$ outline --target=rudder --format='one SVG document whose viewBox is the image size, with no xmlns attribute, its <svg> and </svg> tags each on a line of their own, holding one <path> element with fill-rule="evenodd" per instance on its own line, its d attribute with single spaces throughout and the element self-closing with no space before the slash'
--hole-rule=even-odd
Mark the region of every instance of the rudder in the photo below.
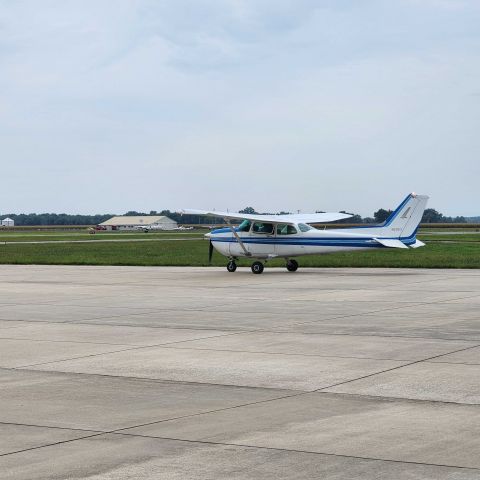
<svg viewBox="0 0 480 480">
<path fill-rule="evenodd" d="M 428 196 L 412 194 L 411 194 L 406 197 L 406 198 L 392 214 L 391 214 L 382 227 L 383 235 L 387 234 L 392 237 L 404 238 L 408 238 L 414 235 L 421 220 L 429 198 Z"/>
</svg>

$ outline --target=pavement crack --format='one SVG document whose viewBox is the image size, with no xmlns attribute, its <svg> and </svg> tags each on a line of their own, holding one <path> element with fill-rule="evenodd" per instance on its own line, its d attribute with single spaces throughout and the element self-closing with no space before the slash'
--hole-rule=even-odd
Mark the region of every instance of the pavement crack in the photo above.
<svg viewBox="0 0 480 480">
<path fill-rule="evenodd" d="M 32 447 L 27 448 L 14 451 L 0 454 L 0 457 L 4 457 L 7 456 L 26 452 L 36 450 L 47 447 L 55 446 L 63 444 L 70 443 L 77 441 L 100 436 L 105 434 L 103 433 L 95 433 L 93 434 L 84 436 L 72 439 L 49 443 Z"/>
<path fill-rule="evenodd" d="M 77 360 L 86 358 L 102 356 L 121 352 L 137 350 L 156 347 L 184 342 L 185 340 L 169 342 L 164 343 L 147 345 L 137 346 L 111 351 L 79 356 L 39 363 L 19 366 L 11 368 L 20 370 L 38 366 L 53 364 L 64 362 L 72 360 Z M 204 339 L 221 337 L 224 336 L 235 335 L 244 332 L 236 332 L 232 333 L 228 333 L 206 337 Z"/>
<path fill-rule="evenodd" d="M 441 357 L 447 355 L 464 351 L 479 347 L 480 343 L 475 345 L 471 346 L 437 355 L 433 356 L 423 359 L 410 362 L 403 365 L 397 366 L 387 369 L 362 376 L 357 378 L 344 381 L 333 384 L 329 386 L 314 390 L 316 392 L 322 391 L 328 389 L 360 380 L 378 375 L 396 370 L 407 367 L 424 362 L 428 362 L 433 359 Z M 435 363 L 434 361 L 429 363 Z"/>
<path fill-rule="evenodd" d="M 270 450 L 285 452 L 291 452 L 345 458 L 349 458 L 382 462 L 387 462 L 405 464 L 451 468 L 463 469 L 476 471 L 480 471 L 480 468 L 457 465 L 434 463 L 393 459 L 374 457 L 369 457 L 352 455 L 340 454 L 329 452 L 324 452 L 300 449 L 294 449 L 256 445 L 232 442 L 219 442 L 203 440 L 198 440 L 177 438 L 173 437 L 153 436 L 138 434 L 136 434 L 113 432 L 113 434 L 117 434 L 129 436 L 136 436 L 148 438 L 164 440 L 212 445 L 230 446 L 257 449 Z"/>
</svg>

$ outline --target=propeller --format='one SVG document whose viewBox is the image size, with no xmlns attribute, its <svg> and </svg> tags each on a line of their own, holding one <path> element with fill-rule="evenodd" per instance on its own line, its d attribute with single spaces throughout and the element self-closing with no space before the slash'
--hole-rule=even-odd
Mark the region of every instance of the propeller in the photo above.
<svg viewBox="0 0 480 480">
<path fill-rule="evenodd" d="M 209 242 L 209 248 L 208 259 L 210 265 L 212 261 L 213 249 L 213 245 L 211 239 Z"/>
</svg>

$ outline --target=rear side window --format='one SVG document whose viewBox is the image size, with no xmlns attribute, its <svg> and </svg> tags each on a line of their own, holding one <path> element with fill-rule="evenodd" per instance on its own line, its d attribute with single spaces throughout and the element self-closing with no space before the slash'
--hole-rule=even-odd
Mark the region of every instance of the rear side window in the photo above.
<svg viewBox="0 0 480 480">
<path fill-rule="evenodd" d="M 300 223 L 298 226 L 301 232 L 306 232 L 313 229 L 314 228 L 306 224 Z"/>
<path fill-rule="evenodd" d="M 296 228 L 292 225 L 288 224 L 278 224 L 277 227 L 277 235 L 287 235 L 296 234 L 297 232 Z"/>
<path fill-rule="evenodd" d="M 272 234 L 273 232 L 273 224 L 270 223 L 256 222 L 253 224 L 252 231 L 253 233 L 262 234 Z"/>
</svg>

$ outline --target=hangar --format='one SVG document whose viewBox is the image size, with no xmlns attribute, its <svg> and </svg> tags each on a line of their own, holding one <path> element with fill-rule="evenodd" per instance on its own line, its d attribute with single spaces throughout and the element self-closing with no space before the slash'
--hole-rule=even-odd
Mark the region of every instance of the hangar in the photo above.
<svg viewBox="0 0 480 480">
<path fill-rule="evenodd" d="M 163 230 L 171 230 L 176 229 L 178 225 L 176 221 L 166 216 L 155 216 L 115 216 L 104 222 L 99 225 L 100 227 L 104 227 L 108 230 L 135 230 L 144 228 L 146 230 L 154 229 Z"/>
<path fill-rule="evenodd" d="M 13 227 L 14 225 L 14 220 L 8 217 L 2 220 L 1 221 L 1 226 L 4 227 Z"/>
</svg>

